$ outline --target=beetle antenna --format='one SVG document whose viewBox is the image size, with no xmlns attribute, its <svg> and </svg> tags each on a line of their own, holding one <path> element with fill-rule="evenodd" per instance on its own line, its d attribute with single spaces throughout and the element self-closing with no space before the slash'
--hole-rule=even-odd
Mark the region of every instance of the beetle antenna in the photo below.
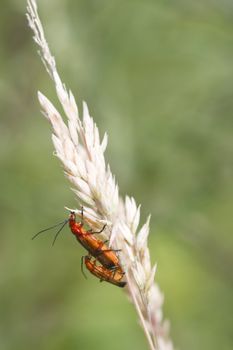
<svg viewBox="0 0 233 350">
<path fill-rule="evenodd" d="M 59 223 L 48 228 L 42 230 L 36 233 L 32 238 L 32 240 L 34 239 L 40 234 L 47 231 L 52 229 L 63 224 L 68 222 L 68 220 L 64 220 L 66 221 L 63 221 Z M 63 225 L 62 228 L 64 227 Z"/>
<path fill-rule="evenodd" d="M 57 238 L 59 234 L 67 223 L 68 223 L 69 220 L 65 220 L 63 223 L 63 224 L 56 234 L 53 241 L 52 246 L 54 245 Z"/>
</svg>

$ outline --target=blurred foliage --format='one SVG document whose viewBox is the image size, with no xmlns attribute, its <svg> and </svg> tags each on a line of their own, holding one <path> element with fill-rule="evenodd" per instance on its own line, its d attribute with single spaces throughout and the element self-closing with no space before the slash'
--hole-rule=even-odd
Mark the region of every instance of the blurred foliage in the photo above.
<svg viewBox="0 0 233 350">
<path fill-rule="evenodd" d="M 232 294 L 233 240 L 232 236 L 233 188 L 233 137 L 233 1 L 204 0 L 200 2 L 192 0 L 158 1 L 120 0 L 40 0 L 38 5 L 52 51 L 55 55 L 62 78 L 78 98 L 80 109 L 82 99 L 87 100 L 90 110 L 102 132 L 107 131 L 109 135 L 108 159 L 120 185 L 122 195 L 132 194 L 143 207 L 142 218 L 152 211 L 150 246 L 153 260 L 158 262 L 157 280 L 165 294 L 165 314 L 171 321 L 171 333 L 176 347 L 181 350 L 233 349 L 232 321 L 233 305 Z M 101 284 L 91 276 L 86 282 L 80 272 L 80 258 L 83 252 L 66 230 L 52 249 L 52 232 L 33 242 L 29 239 L 37 231 L 61 220 L 67 215 L 63 206 L 78 206 L 63 175 L 57 160 L 52 155 L 49 127 L 40 114 L 35 91 L 40 90 L 57 103 L 53 86 L 38 57 L 24 15 L 26 3 L 22 0 L 2 0 L 0 16 L 0 94 L 1 98 L 0 109 L 1 120 L 0 133 L 1 186 L 0 199 L 1 226 L 0 247 L 0 349 L 17 350 L 34 348 L 39 350 L 112 349 L 144 349 L 147 345 L 136 319 L 134 310 L 121 291 L 111 285 Z"/>
</svg>

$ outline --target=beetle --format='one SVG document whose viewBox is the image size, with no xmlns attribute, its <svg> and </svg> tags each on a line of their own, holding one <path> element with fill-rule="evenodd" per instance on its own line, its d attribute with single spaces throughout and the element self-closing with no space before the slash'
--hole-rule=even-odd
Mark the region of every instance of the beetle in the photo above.
<svg viewBox="0 0 233 350">
<path fill-rule="evenodd" d="M 92 274 L 96 277 L 100 279 L 100 282 L 104 281 L 112 284 L 122 288 L 127 284 L 125 281 L 121 281 L 124 276 L 124 272 L 120 269 L 122 268 L 117 268 L 113 270 L 107 268 L 102 265 L 98 264 L 96 259 L 92 259 L 91 255 L 87 255 L 87 256 L 82 257 L 82 272 L 83 270 L 83 258 L 86 267 L 89 271 Z"/>
<path fill-rule="evenodd" d="M 94 232 L 91 230 L 85 230 L 83 222 L 83 210 L 82 213 L 82 218 L 81 222 L 76 222 L 76 216 L 74 212 L 70 212 L 69 219 L 69 224 L 71 231 L 82 246 L 105 267 L 109 269 L 117 269 L 115 268 L 121 269 L 119 259 L 116 252 L 120 250 L 115 250 L 111 249 L 106 245 L 106 241 L 104 242 L 96 237 L 95 238 L 95 234 L 100 234 L 105 229 L 106 225 L 105 224 L 100 231 Z"/>
<path fill-rule="evenodd" d="M 121 250 L 116 250 L 109 248 L 106 244 L 107 241 L 103 241 L 94 235 L 99 234 L 105 229 L 106 225 L 99 231 L 95 232 L 91 230 L 87 230 L 84 228 L 83 215 L 83 206 L 81 209 L 81 221 L 76 221 L 76 215 L 74 211 L 70 211 L 69 218 L 62 222 L 46 229 L 40 231 L 31 238 L 34 239 L 40 234 L 53 228 L 57 227 L 61 225 L 55 236 L 52 244 L 54 244 L 59 234 L 67 223 L 69 223 L 69 226 L 72 233 L 76 238 L 81 245 L 87 250 L 89 254 L 97 259 L 101 264 L 105 268 L 111 270 L 118 270 L 118 272 L 124 274 L 124 273 L 120 265 L 119 259 L 116 253 Z"/>
</svg>

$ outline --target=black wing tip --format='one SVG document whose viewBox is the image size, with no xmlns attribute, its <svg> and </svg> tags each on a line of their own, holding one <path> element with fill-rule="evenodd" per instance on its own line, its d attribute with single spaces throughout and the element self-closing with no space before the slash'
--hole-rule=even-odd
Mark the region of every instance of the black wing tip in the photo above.
<svg viewBox="0 0 233 350">
<path fill-rule="evenodd" d="M 123 281 L 118 283 L 119 287 L 124 288 L 126 285 L 128 283 Z"/>
</svg>

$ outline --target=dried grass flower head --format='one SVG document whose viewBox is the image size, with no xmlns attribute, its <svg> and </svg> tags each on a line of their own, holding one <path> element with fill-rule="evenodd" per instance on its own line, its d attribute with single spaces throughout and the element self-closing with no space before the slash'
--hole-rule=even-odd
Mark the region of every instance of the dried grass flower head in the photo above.
<svg viewBox="0 0 233 350">
<path fill-rule="evenodd" d="M 148 342 L 150 349 L 163 350 L 173 350 L 173 345 L 168 336 L 169 329 L 168 322 L 164 322 L 162 309 L 163 301 L 163 296 L 158 286 L 154 281 L 156 270 L 156 265 L 152 266 L 148 244 L 149 227 L 150 217 L 147 219 L 146 223 L 139 229 L 140 213 L 140 208 L 132 197 L 127 197 L 123 200 L 119 195 L 118 186 L 109 166 L 105 160 L 104 154 L 108 139 L 106 132 L 101 140 L 98 128 L 90 115 L 87 105 L 83 103 L 83 115 L 80 119 L 77 105 L 71 91 L 66 89 L 57 71 L 55 60 L 51 53 L 45 37 L 42 25 L 38 15 L 36 0 L 27 0 L 27 16 L 28 22 L 34 34 L 34 39 L 38 46 L 41 58 L 48 72 L 54 83 L 58 99 L 63 109 L 63 117 L 50 101 L 39 91 L 38 96 L 43 113 L 52 126 L 52 139 L 56 155 L 62 163 L 65 175 L 71 184 L 76 197 L 84 206 L 84 221 L 95 230 L 100 228 L 106 223 L 108 227 L 104 231 L 105 236 L 110 240 L 110 246 L 121 250 L 120 257 L 121 263 L 126 272 L 127 286 L 126 291 L 134 305 Z M 79 215 L 80 209 L 72 209 Z"/>
</svg>

